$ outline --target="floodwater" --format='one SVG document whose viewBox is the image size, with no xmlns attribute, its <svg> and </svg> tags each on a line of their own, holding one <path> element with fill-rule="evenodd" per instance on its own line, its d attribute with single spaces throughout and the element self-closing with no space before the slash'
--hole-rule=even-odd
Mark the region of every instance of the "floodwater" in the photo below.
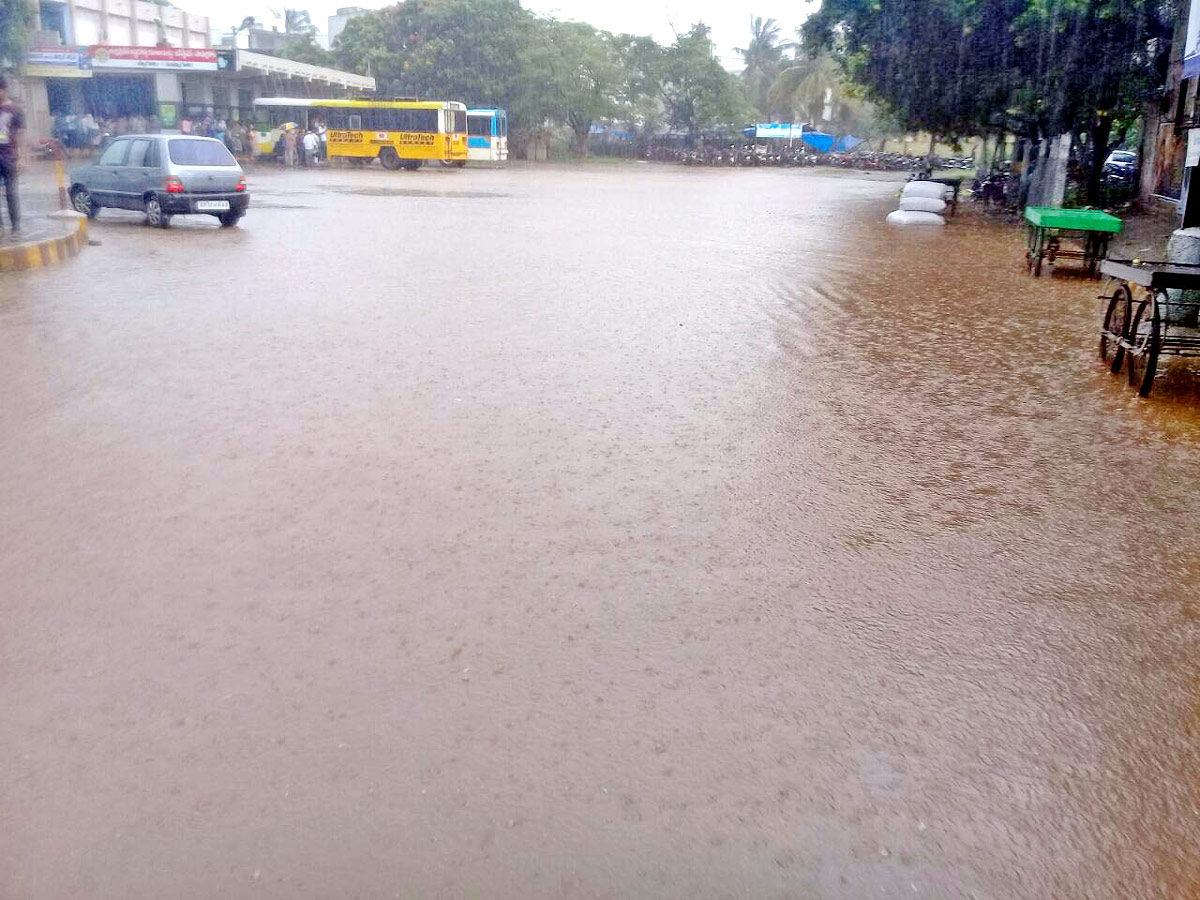
<svg viewBox="0 0 1200 900">
<path fill-rule="evenodd" d="M 940 231 L 884 228 L 896 184 L 802 172 L 593 166 L 585 169 L 251 174 L 256 206 L 237 232 L 181 220 L 169 233 L 142 228 L 132 214 L 104 213 L 83 256 L 59 268 L 0 281 L 0 755 L 0 896 L 15 900 L 189 898 L 1114 898 L 1200 898 L 1200 493 L 1200 387 L 1179 368 L 1144 402 L 1096 359 L 1097 283 L 1023 275 L 1018 235 L 967 217 Z"/>
</svg>

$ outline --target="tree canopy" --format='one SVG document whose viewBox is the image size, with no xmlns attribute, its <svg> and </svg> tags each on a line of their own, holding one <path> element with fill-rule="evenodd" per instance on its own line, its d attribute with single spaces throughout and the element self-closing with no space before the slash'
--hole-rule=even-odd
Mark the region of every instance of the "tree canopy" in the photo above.
<svg viewBox="0 0 1200 900">
<path fill-rule="evenodd" d="M 822 0 L 821 6 L 801 30 L 808 53 L 834 52 L 844 71 L 873 100 L 882 104 L 902 127 L 949 136 L 985 134 L 1006 128 L 1035 136 L 1093 129 L 1100 112 L 1109 117 L 1121 110 L 1137 112 L 1147 87 L 1162 80 L 1160 45 L 1171 38 L 1171 4 L 1156 0 Z"/>
<path fill-rule="evenodd" d="M 736 82 L 715 57 L 709 29 L 701 23 L 677 38 L 674 44 L 663 50 L 659 66 L 660 92 L 672 128 L 694 135 L 719 124 L 743 121 L 753 112 Z"/>
<path fill-rule="evenodd" d="M 24 57 L 28 40 L 29 29 L 33 26 L 35 8 L 24 0 L 0 0 L 0 68 L 10 65 L 14 65 Z"/>
<path fill-rule="evenodd" d="M 376 77 L 381 95 L 449 97 L 475 104 L 508 108 L 514 131 L 534 132 L 552 123 L 570 126 L 577 151 L 586 154 L 589 131 L 596 122 L 618 122 L 646 128 L 664 121 L 691 134 L 719 125 L 740 126 L 750 114 L 736 77 L 724 69 L 714 55 L 707 28 L 696 26 L 665 48 L 649 37 L 605 32 L 586 24 L 538 16 L 523 8 L 517 0 L 406 0 L 394 6 L 350 20 L 332 50 L 340 65 Z"/>
</svg>

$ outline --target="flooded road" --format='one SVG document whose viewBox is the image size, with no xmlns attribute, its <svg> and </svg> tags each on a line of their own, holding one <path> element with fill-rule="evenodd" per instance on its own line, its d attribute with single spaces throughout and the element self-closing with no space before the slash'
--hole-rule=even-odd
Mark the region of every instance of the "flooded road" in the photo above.
<svg viewBox="0 0 1200 900">
<path fill-rule="evenodd" d="M 0 282 L 0 755 L 0 896 L 15 898 L 894 898 L 1200 898 L 1200 588 L 1200 388 L 1177 370 L 1144 402 L 1095 359 L 1096 283 L 1023 275 L 1019 236 L 967 219 L 939 231 L 885 229 L 896 185 L 806 172 L 598 167 L 496 171 L 251 173 L 254 207 L 236 232 L 180 220 L 168 233 L 142 228 L 132 214 L 104 213 L 77 261 Z"/>
</svg>

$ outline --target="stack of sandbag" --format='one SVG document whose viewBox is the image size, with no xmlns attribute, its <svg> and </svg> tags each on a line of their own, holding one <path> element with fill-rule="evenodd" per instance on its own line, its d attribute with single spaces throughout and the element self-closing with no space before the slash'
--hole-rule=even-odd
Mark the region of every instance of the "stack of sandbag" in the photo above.
<svg viewBox="0 0 1200 900">
<path fill-rule="evenodd" d="M 889 214 L 886 221 L 890 224 L 903 225 L 946 225 L 943 215 L 947 205 L 945 198 L 948 187 L 938 182 L 924 181 L 913 181 L 906 184 L 902 192 L 899 209 Z"/>
</svg>

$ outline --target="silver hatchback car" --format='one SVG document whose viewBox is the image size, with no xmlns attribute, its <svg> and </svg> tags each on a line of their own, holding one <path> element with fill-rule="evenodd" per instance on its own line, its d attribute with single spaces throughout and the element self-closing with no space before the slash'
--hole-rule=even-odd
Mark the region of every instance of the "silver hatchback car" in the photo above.
<svg viewBox="0 0 1200 900">
<path fill-rule="evenodd" d="M 245 213 L 250 201 L 243 170 L 224 144 L 212 138 L 176 135 L 129 135 L 116 138 L 104 148 L 96 162 L 72 172 L 70 178 L 70 198 L 75 210 L 92 218 L 104 207 L 144 211 L 148 225 L 167 228 L 173 215 L 184 214 L 214 215 L 226 228 L 235 225 Z"/>
</svg>

